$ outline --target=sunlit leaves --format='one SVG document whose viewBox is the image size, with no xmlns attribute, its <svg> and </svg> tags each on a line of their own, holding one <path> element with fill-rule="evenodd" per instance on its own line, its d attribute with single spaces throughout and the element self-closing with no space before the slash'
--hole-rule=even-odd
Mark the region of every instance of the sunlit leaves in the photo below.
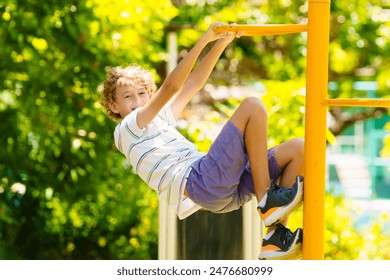
<svg viewBox="0 0 390 280">
<path fill-rule="evenodd" d="M 359 66 L 358 63 L 359 63 L 358 58 L 358 53 L 352 50 L 347 51 L 342 49 L 340 45 L 336 42 L 335 42 L 331 44 L 330 45 L 329 49 L 330 55 L 329 62 L 332 66 L 333 71 L 340 74 L 347 73 L 349 73 L 355 69 Z"/>
<path fill-rule="evenodd" d="M 112 27 L 107 20 L 94 12 L 95 4 L 102 8 L 102 3 L 87 1 L 53 3 L 30 1 L 10 1 L 6 4 L 0 4 L 0 14 L 4 19 L 0 24 L 1 67 L 0 110 L 1 119 L 6 121 L 1 124 L 0 140 L 4 148 L 0 153 L 0 194 L 2 222 L 0 226 L 1 248 L 10 248 L 1 252 L 0 258 L 103 258 L 119 258 L 117 246 L 107 246 L 108 241 L 115 244 L 117 234 L 131 240 L 130 229 L 144 226 L 137 219 L 137 208 L 148 207 L 144 217 L 156 225 L 157 198 L 155 194 L 149 196 L 151 204 L 137 205 L 136 201 L 144 199 L 144 190 L 148 188 L 124 166 L 119 163 L 124 159 L 113 149 L 112 132 L 115 124 L 104 115 L 98 101 L 97 87 L 104 78 L 104 66 L 128 58 L 135 59 L 129 53 L 136 54 L 140 51 L 129 52 L 126 45 L 118 45 L 119 52 L 113 52 L 111 33 L 103 28 Z M 138 254 L 146 258 L 155 258 L 156 228 L 148 230 L 152 235 L 140 254 L 140 248 L 127 251 L 120 258 L 135 258 Z M 27 192 L 19 198 L 10 188 L 18 182 L 23 182 Z M 160 18 L 155 18 L 157 33 L 156 47 L 163 36 Z M 45 235 L 45 246 L 37 246 L 37 240 L 42 240 Z M 133 42 L 131 36 L 124 39 L 140 46 L 140 41 Z M 124 188 L 114 187 L 119 182 L 126 184 Z M 126 23 L 115 32 L 124 31 Z M 129 188 L 137 189 L 137 193 L 129 192 Z M 29 247 L 18 242 L 22 238 Z M 143 25 L 145 39 L 148 29 Z M 154 47 L 148 47 L 151 54 Z M 114 20 L 113 15 L 105 14 Z M 141 243 L 144 237 L 138 236 Z M 148 10 L 153 6 L 150 1 Z M 168 13 L 162 13 L 166 18 Z M 105 252 L 99 252 L 104 247 Z"/>
<path fill-rule="evenodd" d="M 177 15 L 178 11 L 169 1 L 133 1 L 123 0 L 119 1 L 108 1 L 103 6 L 100 1 L 94 1 L 95 10 L 95 14 L 102 19 L 99 26 L 101 30 L 105 35 L 99 43 L 110 49 L 123 58 L 118 60 L 120 64 L 136 62 L 138 63 L 149 62 L 150 57 L 153 62 L 160 62 L 164 60 L 164 56 L 162 55 L 161 44 L 163 42 L 165 34 L 165 29 L 168 24 L 170 19 Z M 92 27 L 96 31 L 98 24 L 95 22 Z"/>
</svg>

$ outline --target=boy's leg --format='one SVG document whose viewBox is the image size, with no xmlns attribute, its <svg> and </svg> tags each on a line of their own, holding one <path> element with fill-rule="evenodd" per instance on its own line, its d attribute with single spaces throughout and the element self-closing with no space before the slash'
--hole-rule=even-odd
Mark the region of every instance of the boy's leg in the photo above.
<svg viewBox="0 0 390 280">
<path fill-rule="evenodd" d="M 296 181 L 297 176 L 303 176 L 304 147 L 304 143 L 303 139 L 297 138 L 287 141 L 276 146 L 274 152 L 275 158 L 278 164 L 283 171 L 282 175 L 280 179 L 279 185 L 287 188 L 291 188 Z M 288 216 L 280 223 L 286 226 L 288 221 Z M 268 227 L 268 232 L 272 231 L 277 227 L 273 226 Z"/>
<path fill-rule="evenodd" d="M 298 228 L 294 233 L 284 226 L 287 225 L 288 216 L 278 224 L 268 227 L 268 231 L 262 242 L 261 251 L 259 255 L 259 259 L 295 259 L 300 258 L 301 254 L 302 240 L 302 229 Z M 303 174 L 303 139 L 293 139 L 277 146 L 274 150 L 274 158 L 283 171 L 279 184 L 283 187 L 287 187 L 292 186 L 295 182 L 296 188 L 300 178 Z"/>
<path fill-rule="evenodd" d="M 252 173 L 254 185 L 255 194 L 258 202 L 262 199 L 270 186 L 270 181 L 268 169 L 267 144 L 267 113 L 264 104 L 256 98 L 247 98 L 242 102 L 233 115 L 230 120 L 244 135 L 245 147 L 248 155 Z"/>
<path fill-rule="evenodd" d="M 248 156 L 252 175 L 254 190 L 258 203 L 267 203 L 263 205 L 260 213 L 266 225 L 268 226 L 280 220 L 280 218 L 292 211 L 301 200 L 302 186 L 289 190 L 285 188 L 280 192 L 273 189 L 269 190 L 270 184 L 268 161 L 267 138 L 267 113 L 264 105 L 258 98 L 247 98 L 241 104 L 230 119 L 230 122 L 236 126 L 244 135 L 245 146 Z M 293 174 L 299 175 L 298 169 L 301 168 L 300 162 L 295 160 L 295 157 L 302 158 L 296 155 L 295 149 L 302 147 L 300 140 L 292 140 L 286 144 L 282 144 L 274 150 L 279 150 L 278 155 L 274 155 L 280 167 L 287 170 L 286 176 L 283 176 L 281 183 L 286 183 L 293 178 Z M 285 151 L 290 148 L 296 148 L 291 151 Z M 267 192 L 271 196 L 264 197 Z M 299 192 L 295 191 L 299 188 Z"/>
<path fill-rule="evenodd" d="M 303 151 L 304 147 L 304 143 L 303 139 L 297 138 L 285 142 L 275 147 L 275 158 L 280 167 L 284 170 L 280 181 L 280 185 L 286 187 L 291 187 L 294 182 L 299 175 L 303 176 L 303 166 L 304 156 Z"/>
<path fill-rule="evenodd" d="M 255 194 L 258 202 L 262 201 L 270 186 L 270 182 L 267 151 L 267 114 L 264 106 L 258 99 L 249 98 L 242 103 L 232 117 L 230 121 L 244 133 L 245 144 L 249 159 L 253 181 Z M 285 258 L 294 258 L 301 252 L 302 236 L 302 230 L 298 229 L 293 233 L 282 225 L 274 225 L 269 230 L 269 234 L 264 238 L 261 251 L 259 258 L 272 258 L 276 259 Z M 275 148 L 275 158 L 280 167 L 283 169 L 283 175 L 280 182 L 281 185 L 290 187 L 296 179 L 296 175 L 302 175 L 303 157 L 303 142 L 300 140 L 291 140 Z M 301 198 L 297 196 L 297 192 L 295 192 L 295 199 L 299 202 Z M 297 183 L 300 183 L 298 178 L 295 189 L 298 189 Z M 287 218 L 282 223 L 287 224 Z"/>
</svg>

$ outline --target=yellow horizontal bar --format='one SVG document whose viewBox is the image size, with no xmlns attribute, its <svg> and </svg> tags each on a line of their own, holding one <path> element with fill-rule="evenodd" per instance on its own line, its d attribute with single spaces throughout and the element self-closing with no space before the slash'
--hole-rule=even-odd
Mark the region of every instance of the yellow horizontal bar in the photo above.
<svg viewBox="0 0 390 280">
<path fill-rule="evenodd" d="M 243 36 L 265 36 L 283 34 L 303 32 L 307 31 L 307 24 L 266 24 L 264 25 L 221 25 L 214 27 L 214 31 L 218 33 L 225 31 L 235 32 L 242 31 L 244 32 Z"/>
<path fill-rule="evenodd" d="M 362 107 L 377 107 L 390 108 L 390 99 L 367 99 L 363 98 L 361 99 L 324 99 L 322 103 L 322 105 L 327 106 L 343 106 Z"/>
</svg>

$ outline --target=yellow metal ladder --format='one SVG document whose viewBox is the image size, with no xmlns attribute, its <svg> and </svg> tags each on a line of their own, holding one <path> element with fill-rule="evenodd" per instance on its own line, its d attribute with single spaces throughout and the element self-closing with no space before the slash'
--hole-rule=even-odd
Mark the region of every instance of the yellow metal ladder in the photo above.
<svg viewBox="0 0 390 280">
<path fill-rule="evenodd" d="M 324 240 L 325 222 L 324 218 L 325 200 L 326 148 L 326 116 L 328 106 L 350 106 L 373 107 L 385 107 L 390 108 L 390 100 L 378 99 L 328 99 L 328 60 L 329 46 L 330 0 L 308 0 L 308 24 L 282 24 L 260 25 L 239 25 L 217 26 L 215 31 L 244 31 L 244 36 L 262 36 L 302 32 L 307 32 L 307 60 L 305 126 L 305 158 L 304 171 L 305 179 L 303 214 L 303 226 L 304 230 L 303 247 L 303 259 L 319 260 L 324 258 Z"/>
</svg>

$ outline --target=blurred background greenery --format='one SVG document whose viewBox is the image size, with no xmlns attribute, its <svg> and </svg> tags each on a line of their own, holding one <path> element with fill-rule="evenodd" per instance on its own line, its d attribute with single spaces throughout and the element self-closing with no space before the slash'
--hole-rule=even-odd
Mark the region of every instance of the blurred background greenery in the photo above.
<svg viewBox="0 0 390 280">
<path fill-rule="evenodd" d="M 158 84 L 166 77 L 167 47 L 167 32 L 177 32 L 179 60 L 213 21 L 244 24 L 285 23 L 305 23 L 307 18 L 307 2 L 295 0 L 266 1 L 262 0 L 65 0 L 5 0 L 0 4 L 0 259 L 156 259 L 158 243 L 158 198 L 132 171 L 120 153 L 115 150 L 112 139 L 115 123 L 106 117 L 99 103 L 99 85 L 105 79 L 105 66 L 123 65 L 135 62 L 153 70 Z M 245 86 L 260 94 L 269 109 L 269 124 L 270 146 L 293 137 L 304 137 L 304 95 L 306 59 L 306 33 L 281 36 L 243 37 L 233 42 L 224 53 L 208 82 L 218 88 Z M 377 98 L 390 98 L 390 0 L 361 0 L 331 1 L 330 57 L 329 80 L 338 84 L 337 89 L 330 91 L 330 97 L 353 97 L 357 94 L 353 87 L 354 81 L 377 81 L 378 87 L 375 93 Z M 329 192 L 327 196 L 325 255 L 326 259 L 390 259 L 390 242 L 383 231 L 384 225 L 389 222 L 388 213 L 383 212 L 374 220 L 370 220 L 365 231 L 357 231 L 354 227 L 350 204 L 342 197 Z M 180 129 L 203 150 L 207 150 L 214 136 L 207 133 L 225 121 L 243 96 L 232 95 L 215 97 L 210 90 L 204 89 L 198 102 L 194 102 L 186 113 Z M 357 120 L 346 109 L 330 108 L 329 112 L 337 125 L 329 127 L 329 142 Z M 388 115 L 388 111 L 380 108 L 360 109 L 361 120 Z M 390 157 L 390 136 L 386 136 L 381 156 Z M 196 111 L 202 104 L 208 113 L 199 120 Z M 299 226 L 300 212 L 291 219 L 292 226 Z"/>
</svg>

